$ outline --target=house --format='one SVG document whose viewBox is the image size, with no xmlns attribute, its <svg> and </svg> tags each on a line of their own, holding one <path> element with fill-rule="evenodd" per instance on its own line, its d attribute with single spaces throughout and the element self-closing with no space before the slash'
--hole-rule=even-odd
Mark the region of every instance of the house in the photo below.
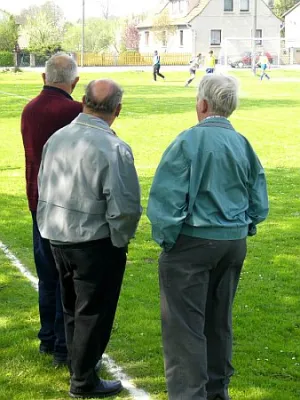
<svg viewBox="0 0 300 400">
<path fill-rule="evenodd" d="M 187 53 L 196 54 L 200 52 L 204 54 L 211 50 L 218 56 L 223 48 L 225 42 L 232 38 L 229 47 L 231 52 L 241 53 L 251 50 L 251 41 L 254 16 L 255 2 L 257 3 L 257 20 L 255 36 L 259 38 L 277 38 L 277 42 L 272 44 L 274 51 L 280 46 L 279 42 L 281 21 L 274 14 L 269 3 L 268 5 L 262 0 L 170 0 L 161 2 L 156 14 L 146 19 L 137 26 L 140 33 L 140 53 L 148 53 L 156 49 L 161 53 L 165 52 L 172 53 Z M 169 16 L 169 23 L 173 30 L 166 30 L 165 34 L 158 41 L 156 32 L 157 26 L 155 22 L 163 15 Z M 263 49 L 263 40 L 257 40 L 257 45 Z M 243 40 L 234 38 L 248 38 Z"/>
<path fill-rule="evenodd" d="M 283 15 L 283 16 L 285 23 L 285 31 L 286 47 L 289 48 L 293 48 L 297 47 L 300 48 L 300 2 L 296 4 Z"/>
</svg>

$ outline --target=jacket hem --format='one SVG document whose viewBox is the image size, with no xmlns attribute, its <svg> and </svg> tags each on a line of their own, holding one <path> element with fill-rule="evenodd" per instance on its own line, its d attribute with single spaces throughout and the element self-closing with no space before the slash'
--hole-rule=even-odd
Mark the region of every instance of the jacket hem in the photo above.
<svg viewBox="0 0 300 400">
<path fill-rule="evenodd" d="M 217 240 L 236 240 L 243 239 L 248 236 L 248 225 L 240 227 L 219 227 L 221 228 L 215 227 L 210 227 L 204 228 L 200 227 L 196 227 L 184 224 L 180 234 L 184 235 L 189 236 L 206 239 Z"/>
</svg>

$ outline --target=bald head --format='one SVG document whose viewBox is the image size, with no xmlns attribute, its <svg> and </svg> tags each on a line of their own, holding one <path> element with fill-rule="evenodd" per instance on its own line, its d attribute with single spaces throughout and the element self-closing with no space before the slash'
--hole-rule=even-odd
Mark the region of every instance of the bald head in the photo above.
<svg viewBox="0 0 300 400">
<path fill-rule="evenodd" d="M 57 53 L 50 58 L 46 63 L 45 74 L 45 83 L 48 85 L 56 85 L 58 84 L 69 85 L 73 84 L 78 76 L 78 71 L 77 64 L 73 58 L 68 55 L 64 53 Z"/>
<path fill-rule="evenodd" d="M 95 80 L 90 82 L 86 88 L 84 102 L 85 108 L 89 110 L 89 114 L 90 113 L 98 115 L 99 114 L 109 116 L 107 117 L 114 115 L 120 106 L 122 101 L 123 91 L 121 87 L 116 83 L 109 79 L 102 79 L 100 80 Z"/>
</svg>

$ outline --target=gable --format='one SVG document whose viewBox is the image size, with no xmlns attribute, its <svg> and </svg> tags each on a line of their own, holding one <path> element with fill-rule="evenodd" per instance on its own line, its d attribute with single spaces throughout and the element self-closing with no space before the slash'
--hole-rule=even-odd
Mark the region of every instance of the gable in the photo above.
<svg viewBox="0 0 300 400">
<path fill-rule="evenodd" d="M 176 18 L 172 18 L 172 20 L 171 24 L 174 26 L 185 25 L 192 21 L 194 18 L 201 14 L 203 10 L 211 0 L 198 0 L 194 3 L 197 4 L 190 10 L 188 12 L 185 16 Z M 160 11 L 153 16 L 148 18 L 140 23 L 137 28 L 151 28 L 153 25 L 153 21 L 169 7 L 171 2 L 169 1 L 162 6 L 164 7 L 160 7 Z"/>
</svg>

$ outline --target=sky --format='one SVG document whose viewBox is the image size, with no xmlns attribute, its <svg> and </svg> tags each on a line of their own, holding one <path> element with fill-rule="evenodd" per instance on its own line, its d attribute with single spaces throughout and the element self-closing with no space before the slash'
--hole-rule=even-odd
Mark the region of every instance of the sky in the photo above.
<svg viewBox="0 0 300 400">
<path fill-rule="evenodd" d="M 138 13 L 150 10 L 160 1 L 158 0 L 110 0 L 111 8 L 111 14 L 121 16 L 129 15 L 133 13 Z M 63 10 L 68 21 L 75 21 L 81 18 L 82 12 L 82 0 L 54 0 Z M 23 9 L 33 5 L 43 5 L 47 0 L 0 0 L 0 8 L 17 15 Z M 85 7 L 86 17 L 100 17 L 101 13 L 100 8 L 101 0 L 85 0 Z"/>
</svg>

